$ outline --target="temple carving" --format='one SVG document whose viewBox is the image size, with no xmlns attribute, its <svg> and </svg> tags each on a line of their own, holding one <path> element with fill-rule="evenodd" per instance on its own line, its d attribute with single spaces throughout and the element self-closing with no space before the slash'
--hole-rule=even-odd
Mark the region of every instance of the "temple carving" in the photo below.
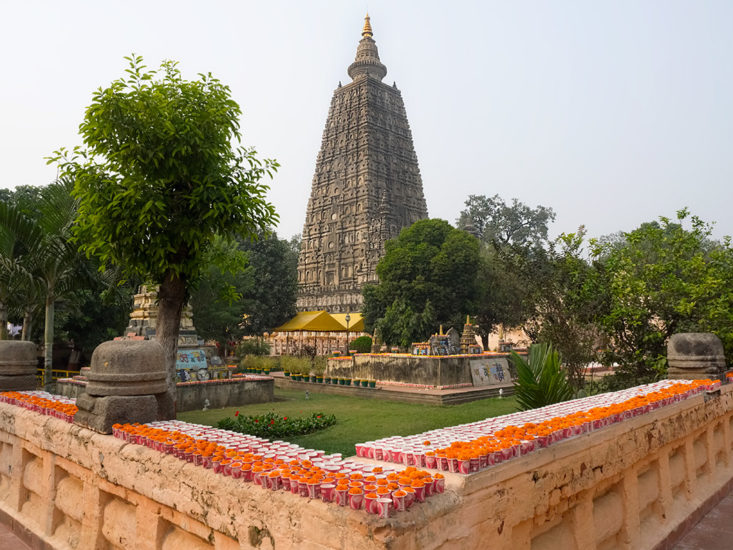
<svg viewBox="0 0 733 550">
<path fill-rule="evenodd" d="M 338 86 L 333 95 L 316 164 L 303 232 L 298 268 L 299 291 L 297 305 L 298 311 L 321 310 L 337 313 L 360 311 L 362 303 L 361 290 L 364 284 L 377 282 L 376 265 L 383 256 L 385 242 L 416 221 L 428 217 L 417 159 L 402 97 L 396 86 L 382 83 L 388 69 L 380 61 L 368 14 L 354 61 L 347 69 L 352 82 Z"/>
</svg>

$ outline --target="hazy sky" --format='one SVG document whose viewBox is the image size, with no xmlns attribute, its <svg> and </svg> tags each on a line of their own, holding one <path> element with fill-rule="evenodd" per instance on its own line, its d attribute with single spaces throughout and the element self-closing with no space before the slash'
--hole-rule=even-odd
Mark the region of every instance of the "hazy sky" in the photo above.
<svg viewBox="0 0 733 550">
<path fill-rule="evenodd" d="M 349 82 L 345 69 L 353 61 L 365 12 L 368 8 L 381 59 L 389 71 L 384 82 L 395 82 L 402 92 L 420 166 L 429 215 L 454 222 L 468 194 L 495 195 L 552 207 L 558 215 L 551 232 L 572 231 L 584 223 L 592 237 L 627 229 L 687 206 L 706 221 L 717 221 L 715 237 L 733 234 L 733 4 L 726 1 L 483 1 L 207 1 L 3 1 L 0 5 L 4 69 L 0 93 L 0 187 L 49 184 L 57 172 L 43 161 L 54 149 L 81 143 L 76 131 L 94 90 L 123 75 L 126 54 L 142 54 L 150 67 L 165 59 L 177 59 L 186 78 L 209 71 L 229 86 L 244 112 L 242 126 L 245 142 L 282 164 L 269 194 L 280 215 L 279 235 L 287 237 L 302 230 L 311 181 L 331 96 L 339 81 Z"/>
</svg>

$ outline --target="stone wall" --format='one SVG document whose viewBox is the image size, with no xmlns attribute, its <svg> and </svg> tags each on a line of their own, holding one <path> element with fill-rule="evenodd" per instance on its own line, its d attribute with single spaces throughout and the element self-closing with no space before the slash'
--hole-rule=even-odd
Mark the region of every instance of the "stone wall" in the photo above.
<svg viewBox="0 0 733 550">
<path fill-rule="evenodd" d="M 272 378 L 264 377 L 260 379 L 248 379 L 214 380 L 206 382 L 200 382 L 178 383 L 176 388 L 177 400 L 176 407 L 179 412 L 204 409 L 205 400 L 209 401 L 208 408 L 221 408 L 256 403 L 270 402 L 274 400 L 274 382 Z M 57 393 L 69 397 L 76 398 L 84 389 L 86 383 L 74 380 L 65 381 L 59 380 L 57 384 Z"/>
<path fill-rule="evenodd" d="M 476 356 L 449 356 L 445 357 L 398 354 L 358 354 L 351 356 L 351 360 L 342 358 L 329 360 L 326 374 L 330 376 L 373 379 L 382 382 L 392 382 L 431 386 L 454 386 L 472 384 L 473 380 L 470 370 L 470 360 L 491 357 L 500 358 L 505 365 L 507 354 L 499 354 Z M 506 383 L 511 385 L 511 380 L 507 379 Z"/>
<path fill-rule="evenodd" d="M 717 396 L 701 395 L 563 442 L 471 475 L 446 474 L 446 492 L 387 520 L 286 493 L 268 491 L 166 455 L 17 407 L 0 403 L 0 520 L 8 524 L 26 526 L 40 542 L 54 548 L 106 549 L 125 548 L 147 549 L 324 548 L 375 549 L 490 548 L 509 550 L 651 548 L 664 543 L 731 483 L 731 430 L 733 422 L 733 386 L 724 386 Z"/>
</svg>

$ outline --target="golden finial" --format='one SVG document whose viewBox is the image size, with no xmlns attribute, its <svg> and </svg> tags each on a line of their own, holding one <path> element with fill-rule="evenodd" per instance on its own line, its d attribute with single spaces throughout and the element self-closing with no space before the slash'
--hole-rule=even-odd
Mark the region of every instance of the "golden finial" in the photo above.
<svg viewBox="0 0 733 550">
<path fill-rule="evenodd" d="M 364 38 L 368 38 L 366 37 L 372 38 L 373 34 L 372 29 L 370 23 L 370 18 L 367 11 L 367 13 L 365 17 L 365 21 L 362 32 L 362 37 Z"/>
</svg>

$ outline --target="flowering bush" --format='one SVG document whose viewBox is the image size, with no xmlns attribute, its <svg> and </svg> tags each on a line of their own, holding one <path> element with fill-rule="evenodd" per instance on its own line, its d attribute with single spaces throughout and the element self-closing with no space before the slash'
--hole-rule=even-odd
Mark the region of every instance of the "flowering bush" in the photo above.
<svg viewBox="0 0 733 550">
<path fill-rule="evenodd" d="M 295 418 L 278 415 L 272 412 L 263 415 L 243 416 L 237 411 L 234 418 L 228 417 L 218 422 L 218 427 L 227 430 L 267 438 L 275 438 L 307 434 L 324 429 L 336 423 L 336 416 L 328 415 L 321 413 L 314 413 L 310 416 Z"/>
</svg>

